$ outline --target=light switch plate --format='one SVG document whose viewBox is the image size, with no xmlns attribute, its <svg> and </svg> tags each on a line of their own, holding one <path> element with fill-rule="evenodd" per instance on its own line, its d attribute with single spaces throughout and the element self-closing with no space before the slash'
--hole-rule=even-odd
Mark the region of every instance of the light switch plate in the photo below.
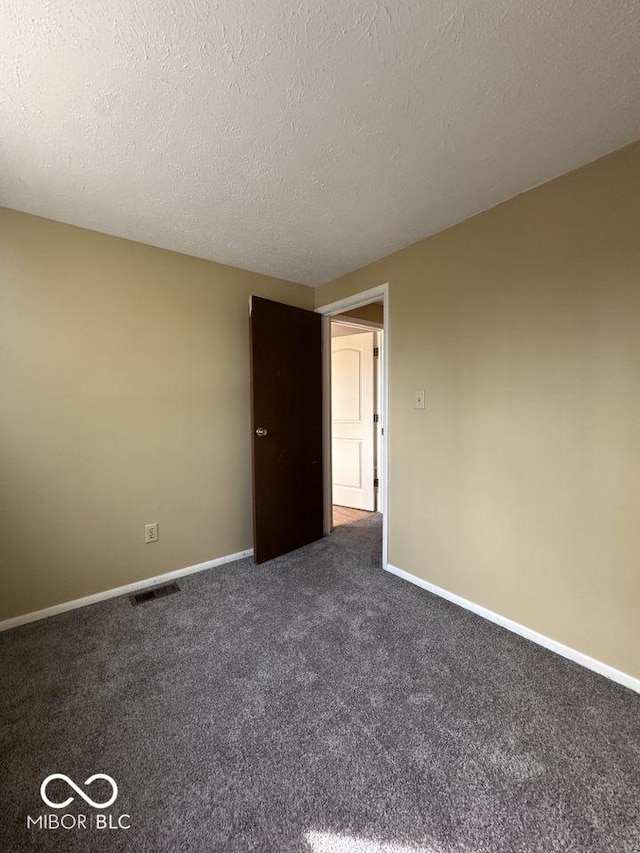
<svg viewBox="0 0 640 853">
<path fill-rule="evenodd" d="M 158 522 L 151 523 L 144 524 L 145 538 L 145 544 L 153 543 L 158 541 Z"/>
<path fill-rule="evenodd" d="M 415 390 L 414 393 L 414 409 L 419 410 L 425 409 L 425 390 Z"/>
</svg>

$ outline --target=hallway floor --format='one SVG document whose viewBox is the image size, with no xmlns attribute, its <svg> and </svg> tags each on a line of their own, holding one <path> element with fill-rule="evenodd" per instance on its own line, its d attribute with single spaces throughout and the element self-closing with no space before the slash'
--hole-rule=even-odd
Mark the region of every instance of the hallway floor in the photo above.
<svg viewBox="0 0 640 853">
<path fill-rule="evenodd" d="M 333 525 L 335 527 L 355 521 L 370 517 L 374 513 L 363 510 L 333 504 Z"/>
</svg>

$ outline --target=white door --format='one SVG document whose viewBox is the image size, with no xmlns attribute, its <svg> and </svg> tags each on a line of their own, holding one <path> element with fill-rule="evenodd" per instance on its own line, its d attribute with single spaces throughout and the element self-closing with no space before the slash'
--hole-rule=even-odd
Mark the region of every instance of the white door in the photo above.
<svg viewBox="0 0 640 853">
<path fill-rule="evenodd" d="M 331 385 L 332 393 L 332 460 L 333 504 L 371 511 L 375 510 L 374 467 L 374 332 L 366 331 L 362 333 L 332 337 Z"/>
</svg>

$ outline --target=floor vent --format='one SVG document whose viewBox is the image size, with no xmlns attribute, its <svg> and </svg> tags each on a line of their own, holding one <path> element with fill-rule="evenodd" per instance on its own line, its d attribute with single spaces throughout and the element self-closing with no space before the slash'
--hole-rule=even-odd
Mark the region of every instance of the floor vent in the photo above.
<svg viewBox="0 0 640 853">
<path fill-rule="evenodd" d="M 167 596 L 180 591 L 179 586 L 174 582 L 144 590 L 130 595 L 130 600 L 133 606 L 145 603 L 149 601 Z"/>
</svg>

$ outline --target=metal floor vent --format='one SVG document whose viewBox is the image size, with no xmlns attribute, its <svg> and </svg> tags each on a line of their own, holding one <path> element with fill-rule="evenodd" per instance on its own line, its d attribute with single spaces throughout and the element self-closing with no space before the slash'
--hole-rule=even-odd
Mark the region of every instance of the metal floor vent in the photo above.
<svg viewBox="0 0 640 853">
<path fill-rule="evenodd" d="M 133 606 L 136 606 L 152 600 L 164 597 L 180 591 L 179 586 L 174 582 L 144 590 L 130 595 L 130 600 Z"/>
</svg>

